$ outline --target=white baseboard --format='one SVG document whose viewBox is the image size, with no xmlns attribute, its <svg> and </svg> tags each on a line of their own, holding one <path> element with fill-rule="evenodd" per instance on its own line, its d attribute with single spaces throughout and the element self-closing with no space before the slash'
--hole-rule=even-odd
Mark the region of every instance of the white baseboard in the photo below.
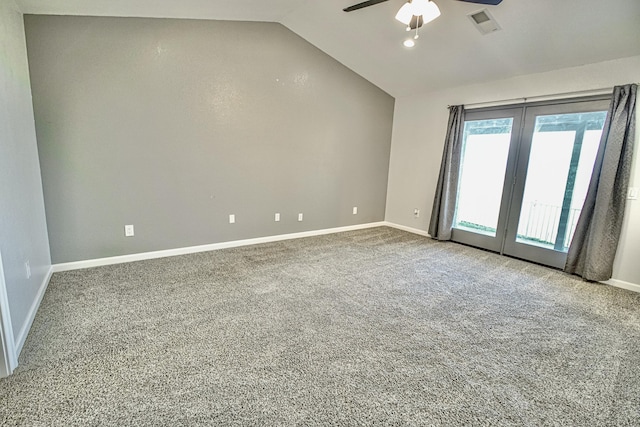
<svg viewBox="0 0 640 427">
<path fill-rule="evenodd" d="M 188 247 L 133 254 L 72 262 L 53 264 L 53 271 L 58 272 L 131 262 L 202 252 L 259 244 L 330 234 L 363 229 L 390 225 L 382 221 L 377 222 L 325 229 L 255 238 Z"/>
<path fill-rule="evenodd" d="M 385 221 L 384 225 L 401 230 L 427 237 L 431 237 L 429 233 L 425 231 L 418 229 L 406 226 L 393 223 Z"/>
<path fill-rule="evenodd" d="M 427 237 L 431 237 L 428 232 L 418 229 L 386 221 L 371 223 L 294 233 L 256 238 L 225 242 L 188 247 L 118 256 L 64 263 L 55 264 L 51 267 L 53 272 L 59 272 L 108 265 L 152 259 L 201 252 L 237 247 L 293 239 L 357 230 L 382 226 L 386 226 Z M 611 279 L 602 283 L 640 293 L 640 285 L 615 279 Z M 39 293 L 37 304 L 32 309 L 34 316 L 51 275 L 50 271 Z M 23 337 L 24 327 L 20 335 L 20 350 L 26 338 L 26 332 Z"/>
<path fill-rule="evenodd" d="M 609 280 L 602 282 L 602 283 L 616 287 L 629 290 L 640 293 L 640 285 L 616 279 L 609 279 Z"/>
<path fill-rule="evenodd" d="M 41 284 L 37 294 L 30 308 L 25 322 L 20 330 L 16 339 L 16 343 L 15 347 L 16 353 L 16 357 L 20 355 L 25 342 L 34 320 L 37 312 L 45 293 L 52 275 L 54 271 L 53 267 L 50 267 Z"/>
</svg>

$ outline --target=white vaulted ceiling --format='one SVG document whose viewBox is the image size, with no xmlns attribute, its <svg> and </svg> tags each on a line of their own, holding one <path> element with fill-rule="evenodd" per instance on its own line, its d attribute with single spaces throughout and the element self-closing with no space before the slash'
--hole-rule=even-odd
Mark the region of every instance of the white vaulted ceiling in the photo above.
<svg viewBox="0 0 640 427">
<path fill-rule="evenodd" d="M 393 17 L 405 0 L 393 0 L 346 14 L 342 9 L 361 0 L 15 0 L 23 12 L 37 14 L 155 17 L 279 22 L 392 95 L 404 96 L 438 89 L 482 82 L 625 57 L 640 55 L 640 0 L 504 0 L 499 6 L 487 6 L 503 30 L 482 36 L 471 23 L 467 14 L 480 10 L 485 6 L 453 0 L 435 0 L 442 12 L 442 16 L 422 28 L 416 46 L 412 49 L 403 48 L 402 41 L 409 35 Z"/>
</svg>

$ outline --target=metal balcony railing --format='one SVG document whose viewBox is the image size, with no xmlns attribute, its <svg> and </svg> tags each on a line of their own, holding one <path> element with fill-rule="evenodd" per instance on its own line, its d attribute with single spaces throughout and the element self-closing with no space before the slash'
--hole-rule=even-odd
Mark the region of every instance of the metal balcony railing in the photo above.
<svg viewBox="0 0 640 427">
<path fill-rule="evenodd" d="M 569 212 L 566 224 L 567 229 L 562 244 L 562 248 L 556 246 L 556 242 L 562 210 L 561 206 L 546 204 L 535 201 L 529 203 L 523 204 L 521 211 L 520 221 L 517 232 L 517 241 L 551 249 L 566 251 L 569 246 L 575 232 L 576 226 L 581 212 L 581 208 L 571 208 Z M 496 228 L 465 220 L 457 221 L 455 226 L 478 233 L 495 236 L 496 232 Z"/>
<path fill-rule="evenodd" d="M 521 241 L 525 241 L 544 246 L 549 246 L 553 247 L 557 236 L 561 212 L 562 208 L 559 206 L 544 204 L 535 201 L 522 206 L 521 215 L 521 221 L 518 228 L 517 238 Z M 575 232 L 576 225 L 581 212 L 581 208 L 571 208 L 567 222 L 567 232 L 563 244 L 563 249 L 567 249 Z M 527 220 L 522 221 L 523 217 Z"/>
</svg>

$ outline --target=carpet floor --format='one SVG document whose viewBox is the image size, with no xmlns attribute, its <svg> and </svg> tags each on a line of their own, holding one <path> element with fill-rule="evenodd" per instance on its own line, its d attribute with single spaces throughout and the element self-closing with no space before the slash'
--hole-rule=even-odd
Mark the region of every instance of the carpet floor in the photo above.
<svg viewBox="0 0 640 427">
<path fill-rule="evenodd" d="M 382 226 L 365 230 L 54 274 L 19 360 L 20 365 L 11 377 L 0 380 L 0 425 L 36 426 L 349 425 L 640 426 L 640 294 L 584 281 L 551 269 L 453 243 L 444 243 Z"/>
</svg>

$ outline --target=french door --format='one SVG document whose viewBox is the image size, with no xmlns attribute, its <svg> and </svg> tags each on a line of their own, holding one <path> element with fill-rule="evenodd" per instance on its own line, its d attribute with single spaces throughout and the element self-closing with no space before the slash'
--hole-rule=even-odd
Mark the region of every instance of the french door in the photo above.
<svg viewBox="0 0 640 427">
<path fill-rule="evenodd" d="M 458 192 L 452 240 L 558 268 L 564 267 L 566 256 L 584 200 L 591 176 L 610 99 L 593 99 L 551 104 L 533 104 L 509 108 L 485 109 L 465 112 Z"/>
</svg>

